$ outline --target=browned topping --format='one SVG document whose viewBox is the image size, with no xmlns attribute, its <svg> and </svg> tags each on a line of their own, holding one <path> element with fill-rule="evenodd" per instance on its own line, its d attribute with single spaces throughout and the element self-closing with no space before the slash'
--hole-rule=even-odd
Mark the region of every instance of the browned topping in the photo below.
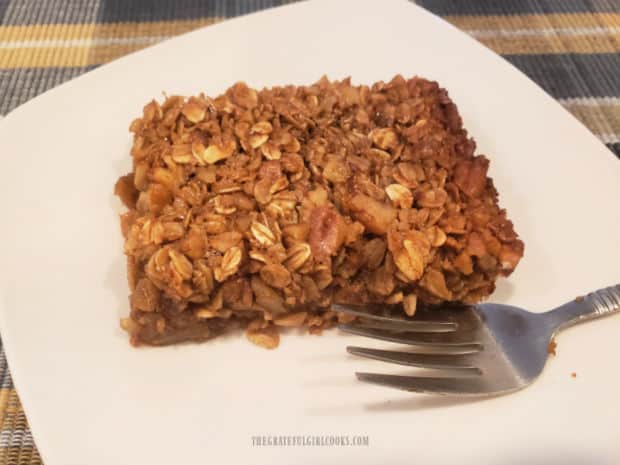
<svg viewBox="0 0 620 465">
<path fill-rule="evenodd" d="M 348 207 L 354 218 L 360 221 L 369 233 L 381 235 L 386 234 L 391 224 L 396 220 L 397 214 L 397 210 L 387 203 L 366 195 L 360 194 L 355 194 L 349 198 Z"/>
<path fill-rule="evenodd" d="M 137 200 L 138 200 L 139 192 L 134 184 L 134 177 L 132 174 L 128 174 L 119 178 L 115 185 L 114 192 L 128 208 L 135 208 Z"/>
<path fill-rule="evenodd" d="M 248 339 L 255 344 L 265 348 L 271 349 L 276 348 L 279 344 L 279 335 L 277 329 L 273 326 L 266 326 L 268 327 L 253 330 L 249 329 L 246 332 Z"/>
<path fill-rule="evenodd" d="M 556 350 L 557 346 L 557 344 L 553 338 L 549 343 L 548 346 L 547 350 L 548 354 L 556 356 L 557 354 Z"/>
<path fill-rule="evenodd" d="M 458 110 L 435 82 L 398 77 L 369 86 L 352 86 L 349 80 L 333 83 L 324 78 L 312 86 L 288 86 L 256 91 L 239 82 L 219 97 L 168 97 L 164 103 L 150 102 L 129 129 L 134 133 L 132 173 L 119 178 L 114 191 L 130 210 L 121 216 L 131 295 L 131 314 L 121 322 L 134 344 L 170 344 L 188 340 L 205 340 L 232 328 L 245 328 L 250 341 L 271 349 L 279 343 L 278 327 L 307 327 L 314 335 L 351 317 L 330 311 L 331 303 L 399 305 L 411 317 L 419 306 L 449 301 L 476 302 L 492 293 L 496 277 L 511 274 L 523 254 L 523 245 L 497 201 L 497 194 L 487 174 L 489 162 L 483 155 L 474 155 L 475 145 L 462 127 Z"/>
<path fill-rule="evenodd" d="M 414 315 L 417 307 L 417 296 L 414 294 L 410 294 L 403 298 L 403 305 L 405 313 L 410 317 Z"/>
<path fill-rule="evenodd" d="M 310 223 L 309 242 L 313 256 L 318 260 L 327 259 L 338 251 L 345 239 L 347 226 L 345 222 L 339 213 L 335 209 L 327 207 L 315 207 L 310 214 Z"/>
</svg>

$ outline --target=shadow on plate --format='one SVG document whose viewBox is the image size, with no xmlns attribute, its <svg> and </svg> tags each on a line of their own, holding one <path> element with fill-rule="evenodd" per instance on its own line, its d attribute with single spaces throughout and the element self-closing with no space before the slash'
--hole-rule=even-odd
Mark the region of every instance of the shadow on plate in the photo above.
<svg viewBox="0 0 620 465">
<path fill-rule="evenodd" d="M 504 461 L 498 460 L 496 465 L 520 465 L 524 464 L 533 465 L 614 465 L 617 463 L 601 457 L 594 457 L 588 453 L 587 457 L 583 452 L 565 450 L 564 452 L 554 451 L 544 454 L 529 454 L 508 459 Z"/>
<path fill-rule="evenodd" d="M 475 404 L 488 401 L 494 397 L 478 398 L 472 398 L 448 396 L 443 396 L 428 394 L 420 394 L 412 393 L 410 398 L 405 399 L 391 400 L 365 404 L 364 409 L 370 412 L 416 411 L 444 408 Z"/>
<path fill-rule="evenodd" d="M 491 296 L 489 301 L 494 303 L 505 304 L 510 300 L 514 293 L 514 285 L 512 281 L 508 279 L 499 279 L 496 285 L 496 289 Z"/>
<path fill-rule="evenodd" d="M 358 383 L 353 372 L 340 375 L 330 376 L 322 376 L 308 379 L 301 382 L 301 386 L 308 388 L 321 388 L 344 387 L 354 389 Z"/>
<path fill-rule="evenodd" d="M 328 416 L 336 414 L 358 414 L 371 413 L 375 414 L 397 412 L 411 412 L 438 409 L 442 409 L 480 403 L 488 400 L 492 398 L 469 398 L 431 395 L 411 393 L 409 398 L 391 399 L 388 398 L 384 401 L 369 403 L 359 402 L 352 402 L 344 404 L 327 405 L 305 408 L 305 413 L 312 416 Z M 344 385 L 344 380 L 340 380 L 341 384 L 339 385 Z M 333 379 L 336 382 L 340 381 Z"/>
<path fill-rule="evenodd" d="M 118 318 L 125 317 L 129 311 L 129 287 L 127 281 L 127 272 L 125 255 L 123 254 L 121 248 L 118 255 L 114 257 L 112 263 L 106 273 L 104 283 L 104 287 L 113 293 L 115 300 L 115 307 Z"/>
</svg>

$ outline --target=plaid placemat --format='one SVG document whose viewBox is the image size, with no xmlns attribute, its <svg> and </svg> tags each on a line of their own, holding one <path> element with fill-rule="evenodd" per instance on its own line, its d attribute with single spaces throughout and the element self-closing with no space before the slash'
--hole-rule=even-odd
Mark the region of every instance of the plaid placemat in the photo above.
<svg viewBox="0 0 620 465">
<path fill-rule="evenodd" d="M 504 57 L 523 71 L 578 118 L 620 158 L 620 0 L 418 0 L 418 4 L 443 17 Z M 187 31 L 232 17 L 291 2 L 284 0 L 0 0 L 0 116 L 46 90 L 125 54 Z M 37 464 L 41 462 L 12 382 L 0 341 L 0 465 Z"/>
</svg>

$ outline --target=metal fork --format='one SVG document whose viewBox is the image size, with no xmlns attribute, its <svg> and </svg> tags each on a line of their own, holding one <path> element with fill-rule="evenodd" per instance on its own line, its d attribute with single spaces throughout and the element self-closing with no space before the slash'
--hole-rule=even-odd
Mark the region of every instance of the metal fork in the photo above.
<svg viewBox="0 0 620 465">
<path fill-rule="evenodd" d="M 354 355 L 407 366 L 439 370 L 440 376 L 410 376 L 357 372 L 358 380 L 410 391 L 452 395 L 481 396 L 499 395 L 517 391 L 531 384 L 541 373 L 548 357 L 550 344 L 559 331 L 575 324 L 620 312 L 620 284 L 587 294 L 545 313 L 532 313 L 518 307 L 496 304 L 482 304 L 465 307 L 445 307 L 416 315 L 416 319 L 408 320 L 387 315 L 378 308 L 359 308 L 336 306 L 335 310 L 359 316 L 357 323 L 339 325 L 341 330 L 349 333 L 409 345 L 411 350 L 404 351 L 384 350 L 352 346 L 347 347 L 347 351 Z"/>
</svg>

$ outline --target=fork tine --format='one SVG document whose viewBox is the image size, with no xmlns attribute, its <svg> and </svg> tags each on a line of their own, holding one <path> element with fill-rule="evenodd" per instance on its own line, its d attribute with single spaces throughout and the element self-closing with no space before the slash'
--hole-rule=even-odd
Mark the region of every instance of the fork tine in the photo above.
<svg viewBox="0 0 620 465">
<path fill-rule="evenodd" d="M 386 341 L 423 347 L 432 350 L 436 353 L 465 354 L 480 352 L 483 348 L 481 343 L 473 341 L 462 341 L 458 340 L 454 341 L 434 340 L 428 337 L 424 338 L 422 334 L 414 336 L 395 334 L 389 331 L 348 324 L 340 324 L 339 329 L 347 333 Z"/>
<path fill-rule="evenodd" d="M 480 369 L 470 364 L 465 355 L 439 354 L 424 354 L 367 348 L 351 346 L 347 346 L 347 352 L 354 355 L 401 365 L 423 368 L 451 370 L 473 375 L 481 375 L 482 373 Z"/>
<path fill-rule="evenodd" d="M 476 394 L 483 395 L 487 390 L 482 377 L 469 377 L 465 378 L 451 377 L 424 377 L 395 375 L 371 373 L 357 372 L 356 376 L 358 380 L 384 386 L 391 387 L 412 392 L 424 392 L 438 394 L 457 394 L 472 395 Z"/>
<path fill-rule="evenodd" d="M 391 323 L 375 322 L 371 321 L 367 322 L 363 322 L 353 321 L 350 325 L 370 330 L 376 330 L 393 334 L 401 334 L 411 340 L 421 341 L 419 342 L 438 343 L 469 342 L 475 342 L 479 333 L 478 328 L 472 329 L 463 329 L 461 326 L 457 331 L 443 332 L 425 332 L 411 331 L 405 327 L 402 327 Z"/>
<path fill-rule="evenodd" d="M 366 318 L 370 320 L 387 323 L 394 324 L 403 329 L 414 332 L 451 332 L 458 330 L 458 323 L 450 321 L 435 321 L 413 320 L 370 313 L 362 310 L 356 310 L 354 307 L 344 306 L 334 304 L 332 307 L 336 311 L 359 317 Z"/>
</svg>

